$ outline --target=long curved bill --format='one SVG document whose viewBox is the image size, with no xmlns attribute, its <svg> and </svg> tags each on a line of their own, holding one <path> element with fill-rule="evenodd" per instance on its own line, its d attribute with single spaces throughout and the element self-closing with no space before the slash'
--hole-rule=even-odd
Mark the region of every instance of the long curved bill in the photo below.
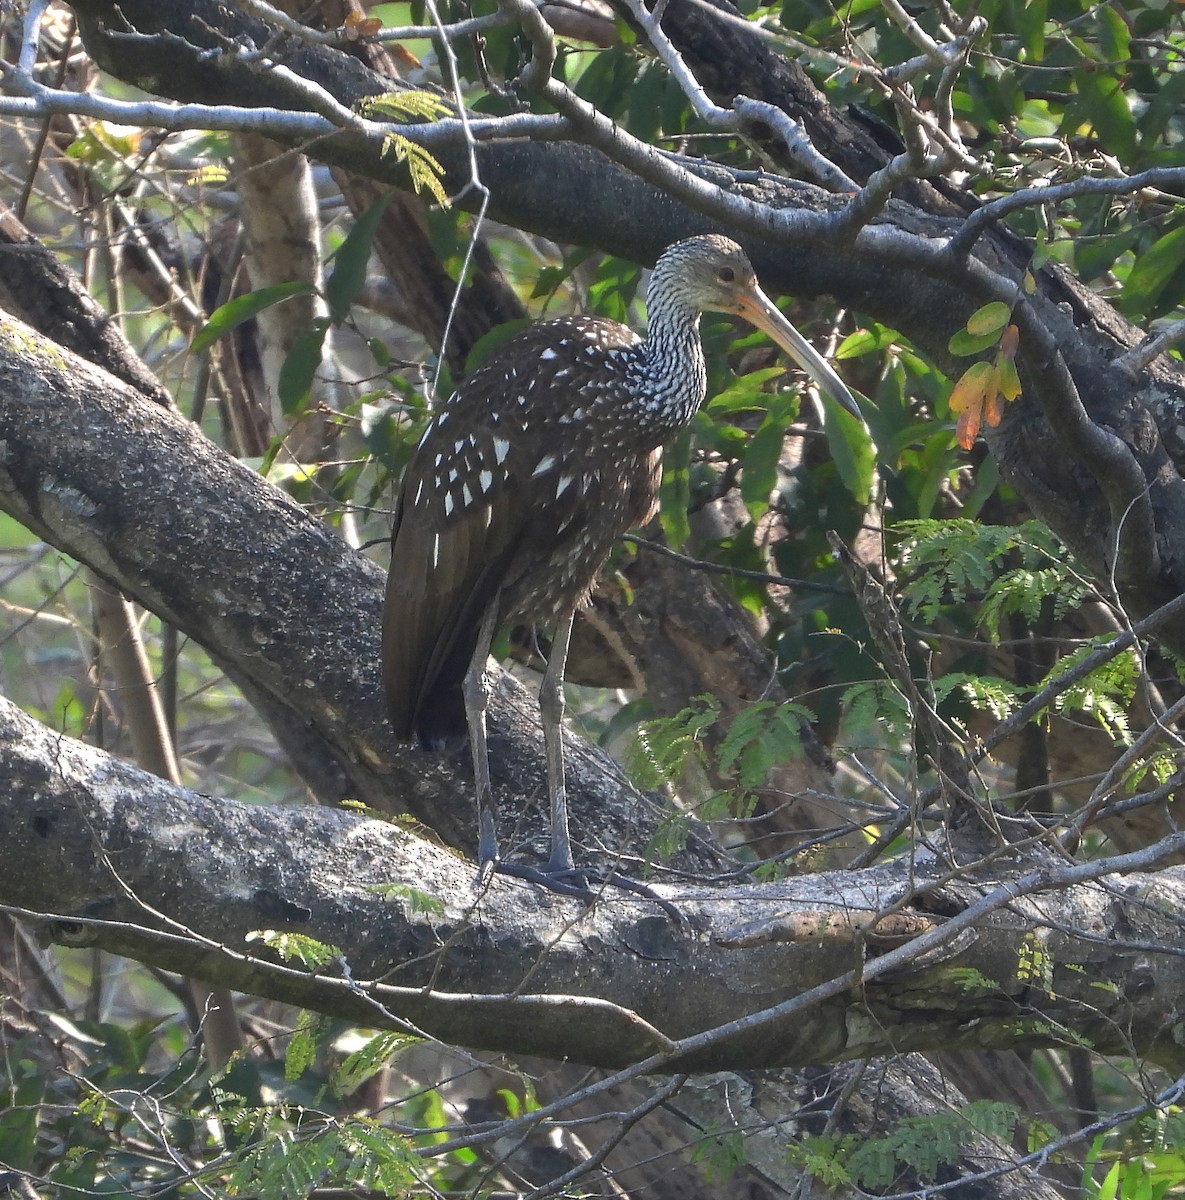
<svg viewBox="0 0 1185 1200">
<path fill-rule="evenodd" d="M 755 285 L 737 294 L 735 311 L 751 324 L 766 334 L 792 357 L 823 391 L 856 417 L 863 419 L 855 400 L 847 387 L 832 368 L 782 314 L 760 288 Z"/>
</svg>

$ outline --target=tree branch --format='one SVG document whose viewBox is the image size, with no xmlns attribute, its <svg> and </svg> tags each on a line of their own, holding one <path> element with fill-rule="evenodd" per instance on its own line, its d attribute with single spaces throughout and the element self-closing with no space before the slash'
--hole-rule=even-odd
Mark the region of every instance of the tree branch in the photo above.
<svg viewBox="0 0 1185 1200">
<path fill-rule="evenodd" d="M 634 1073 L 812 1064 L 931 1047 L 1056 1044 L 1072 1030 L 1102 1052 L 1143 1054 L 1176 1071 L 1185 1061 L 1174 1034 L 1176 1000 L 1185 984 L 1185 938 L 1176 915 L 1185 899 L 1185 869 L 1128 877 L 1121 890 L 1106 877 L 1114 870 L 1152 866 L 1185 843 L 1180 834 L 1149 850 L 1101 863 L 1056 864 L 973 883 L 903 861 L 862 872 L 821 873 L 782 883 L 715 889 L 661 888 L 686 918 L 678 928 L 653 903 L 613 893 L 591 907 L 550 896 L 542 906 L 530 885 L 500 876 L 475 896 L 472 864 L 388 822 L 330 810 L 247 805 L 188 792 L 39 725 L 7 702 L 0 702 L 0 901 L 13 915 L 42 918 L 56 940 L 94 945 L 253 994 L 284 999 L 371 1026 L 391 1027 L 478 1048 L 566 1058 Z M 319 972 L 280 961 L 258 941 L 261 930 L 300 935 L 335 948 Z M 47 878 L 53 878 L 54 911 L 44 905 Z M 1044 968 L 1027 969 L 1038 946 Z"/>
<path fill-rule="evenodd" d="M 397 746 L 386 724 L 378 670 L 383 572 L 249 468 L 227 456 L 191 424 L 10 318 L 0 318 L 0 506 L 47 541 L 77 559 L 204 646 L 269 716 L 275 708 L 296 717 L 305 741 L 332 755 L 348 790 L 325 799 L 356 798 L 383 812 L 409 811 L 455 846 L 474 845 L 471 786 L 464 754 L 451 759 Z M 628 829 L 634 846 L 646 846 L 662 816 L 661 806 L 631 789 L 608 756 L 573 738 L 570 753 L 573 827 L 588 856 L 613 855 Z M 491 723 L 492 768 L 508 822 L 502 832 L 512 845 L 543 833 L 542 813 L 523 819 L 523 798 L 547 795 L 536 706 L 506 677 L 494 698 Z M 681 862 L 688 869 L 720 870 L 723 860 L 701 840 Z"/>
</svg>

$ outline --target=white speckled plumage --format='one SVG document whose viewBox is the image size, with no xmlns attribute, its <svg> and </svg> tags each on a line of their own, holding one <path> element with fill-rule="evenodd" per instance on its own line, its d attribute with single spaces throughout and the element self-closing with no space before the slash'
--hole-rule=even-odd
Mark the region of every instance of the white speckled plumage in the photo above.
<svg viewBox="0 0 1185 1200">
<path fill-rule="evenodd" d="M 699 314 L 707 308 L 742 314 L 800 357 L 799 348 L 782 337 L 784 321 L 757 287 L 751 267 L 739 247 L 723 238 L 709 235 L 673 245 L 659 258 L 649 288 L 649 333 L 644 341 L 622 324 L 580 315 L 538 324 L 511 338 L 439 407 L 407 469 L 396 508 L 384 628 L 384 671 L 391 717 L 398 735 L 431 741 L 466 730 L 460 689 L 490 605 L 496 606 L 496 624 L 553 622 L 585 601 L 598 569 L 622 533 L 648 520 L 656 500 L 662 445 L 689 422 L 705 398 L 706 370 L 699 335 Z"/>
</svg>

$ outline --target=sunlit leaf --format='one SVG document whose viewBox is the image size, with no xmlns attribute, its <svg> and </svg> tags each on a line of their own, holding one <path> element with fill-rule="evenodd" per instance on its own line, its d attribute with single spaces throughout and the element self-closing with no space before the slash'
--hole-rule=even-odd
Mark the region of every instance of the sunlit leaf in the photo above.
<svg viewBox="0 0 1185 1200">
<path fill-rule="evenodd" d="M 866 504 L 871 497 L 875 474 L 877 450 L 866 425 L 824 392 L 823 396 L 824 416 L 824 430 L 832 458 L 843 484 L 859 504 Z"/>
<path fill-rule="evenodd" d="M 856 358 L 880 351 L 893 344 L 900 337 L 896 331 L 884 326 L 857 330 L 845 337 L 836 349 L 833 356 L 837 360 Z"/>
<path fill-rule="evenodd" d="M 729 386 L 715 395 L 705 406 L 704 411 L 714 416 L 731 413 L 765 409 L 770 395 L 763 389 L 766 383 L 785 374 L 784 367 L 774 366 L 752 372 L 739 377 Z"/>
<path fill-rule="evenodd" d="M 206 323 L 193 338 L 190 346 L 191 352 L 198 353 L 207 349 L 232 329 L 263 311 L 297 295 L 307 295 L 315 290 L 310 283 L 300 281 L 293 281 L 258 289 L 233 299 L 215 309 Z"/>
<path fill-rule="evenodd" d="M 338 248 L 333 259 L 333 269 L 325 285 L 325 294 L 331 320 L 339 325 L 348 314 L 351 304 L 364 285 L 375 233 L 395 192 L 388 192 L 372 204 L 355 222 L 349 233 Z"/>
<path fill-rule="evenodd" d="M 1099 42 L 1102 55 L 1110 64 L 1118 66 L 1126 63 L 1130 56 L 1131 33 L 1125 20 L 1120 14 L 1104 4 L 1095 10 L 1095 17 L 1099 27 Z"/>
<path fill-rule="evenodd" d="M 979 361 L 970 365 L 955 385 L 948 402 L 951 412 L 961 413 L 972 407 L 981 407 L 987 391 L 994 379 L 994 369 L 992 364 L 986 361 Z"/>
<path fill-rule="evenodd" d="M 1013 358 L 1002 353 L 997 356 L 995 364 L 995 383 L 996 389 L 1002 396 L 1005 401 L 1013 401 L 1021 395 L 1021 386 L 1015 363 Z"/>
<path fill-rule="evenodd" d="M 260 930 L 247 933 L 244 939 L 248 943 L 258 941 L 274 950 L 285 960 L 295 960 L 312 969 L 319 969 L 343 953 L 338 947 L 320 942 L 309 936 L 288 931 Z"/>
<path fill-rule="evenodd" d="M 969 334 L 975 337 L 998 333 L 1007 324 L 1010 314 L 1009 306 L 1001 302 L 991 302 L 974 312 L 966 323 L 966 329 Z"/>
<path fill-rule="evenodd" d="M 973 335 L 964 328 L 957 331 L 951 336 L 948 342 L 948 349 L 951 354 L 961 357 L 968 357 L 976 355 L 993 346 L 999 337 L 998 330 L 993 330 L 985 334 Z"/>
</svg>

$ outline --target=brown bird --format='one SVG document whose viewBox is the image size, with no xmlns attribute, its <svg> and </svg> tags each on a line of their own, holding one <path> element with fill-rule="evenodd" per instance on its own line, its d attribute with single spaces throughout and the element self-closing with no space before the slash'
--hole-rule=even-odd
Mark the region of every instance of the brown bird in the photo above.
<svg viewBox="0 0 1185 1200">
<path fill-rule="evenodd" d="M 598 570 L 622 533 L 647 521 L 655 511 L 663 444 L 688 424 L 705 399 L 706 371 L 698 327 L 704 310 L 739 314 L 778 343 L 838 402 L 860 415 L 845 385 L 759 289 L 752 266 L 739 246 L 724 237 L 706 234 L 670 246 L 657 261 L 648 290 L 649 333 L 644 341 L 624 325 L 600 317 L 569 317 L 540 323 L 507 340 L 435 413 L 405 473 L 396 504 L 383 628 L 383 669 L 390 716 L 397 735 L 433 748 L 468 732 L 475 767 L 480 863 L 566 891 L 587 891 L 575 867 L 569 839 L 562 750 L 563 676 L 573 618 L 588 596 Z M 512 623 L 556 628 L 540 693 L 551 806 L 551 851 L 543 870 L 499 861 L 486 744 L 487 660 L 495 633 Z"/>
</svg>

